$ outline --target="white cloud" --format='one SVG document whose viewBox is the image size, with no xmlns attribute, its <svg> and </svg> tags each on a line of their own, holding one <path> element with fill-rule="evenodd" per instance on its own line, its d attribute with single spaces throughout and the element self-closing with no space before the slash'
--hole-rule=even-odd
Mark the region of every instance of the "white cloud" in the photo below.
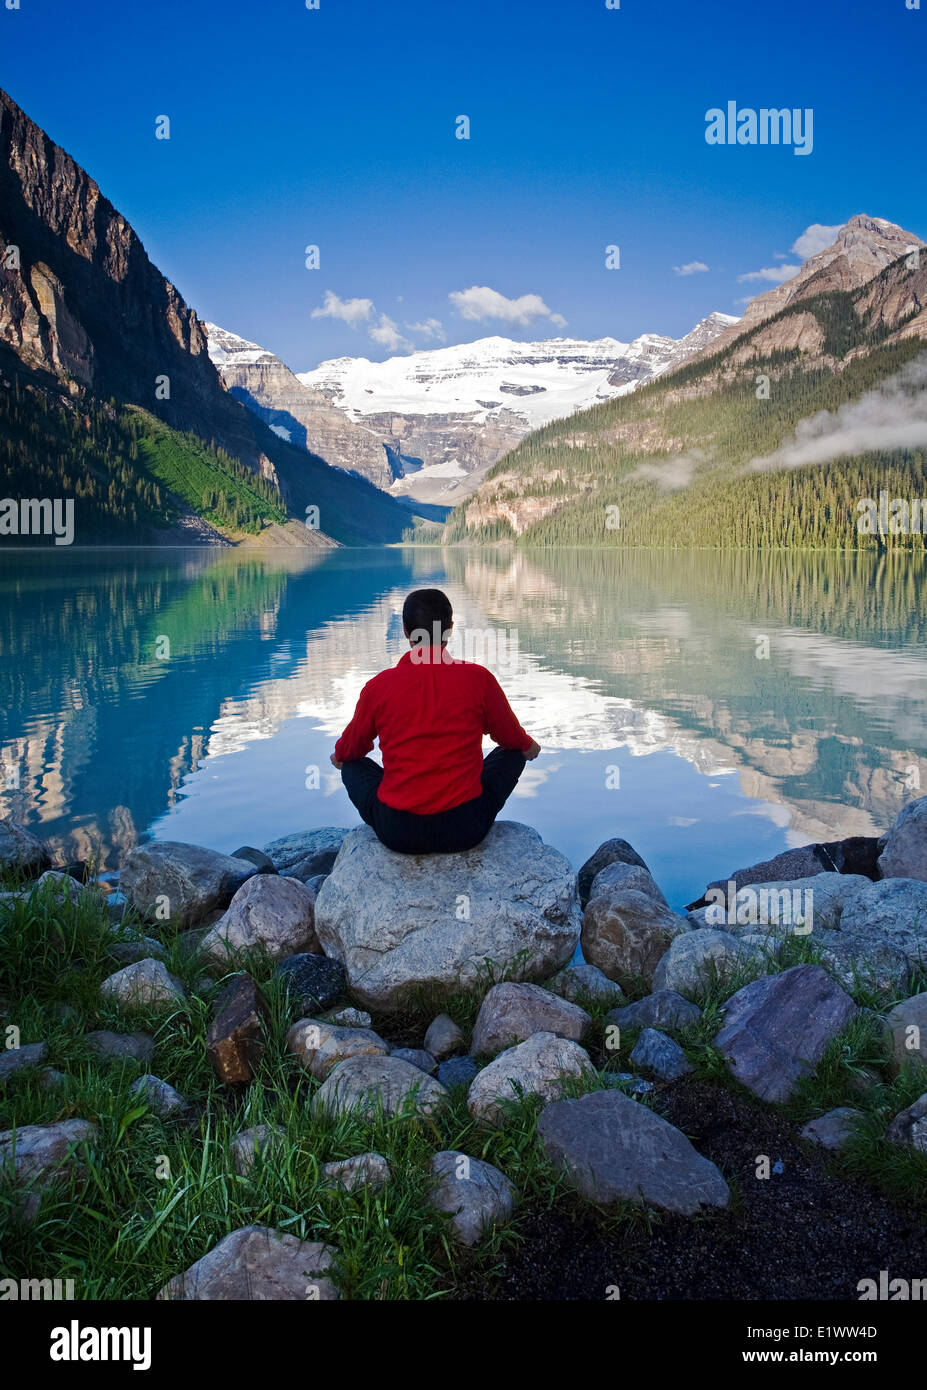
<svg viewBox="0 0 927 1390">
<path fill-rule="evenodd" d="M 418 323 L 408 323 L 404 325 L 409 331 L 418 333 L 430 340 L 446 342 L 446 335 L 442 323 L 434 317 L 430 317 Z"/>
<path fill-rule="evenodd" d="M 527 325 L 535 318 L 546 318 L 556 326 L 565 326 L 566 322 L 562 315 L 551 311 L 539 295 L 527 294 L 514 298 L 508 298 L 497 291 L 487 286 L 473 286 L 466 290 L 451 292 L 448 297 L 462 318 L 472 321 L 498 319 L 512 325 Z"/>
<path fill-rule="evenodd" d="M 312 319 L 326 317 L 338 319 L 352 326 L 369 320 L 374 310 L 372 300 L 364 298 L 356 298 L 348 300 L 343 300 L 330 290 L 325 293 L 323 305 L 312 310 L 311 315 Z"/>
<path fill-rule="evenodd" d="M 673 266 L 674 273 L 679 276 L 687 276 L 708 271 L 709 267 L 705 263 L 698 261 L 693 261 L 680 266 Z"/>
<path fill-rule="evenodd" d="M 412 346 L 400 333 L 397 325 L 388 315 L 381 313 L 377 324 L 370 327 L 368 331 L 371 340 L 393 352 Z"/>
<path fill-rule="evenodd" d="M 794 277 L 801 269 L 800 265 L 786 264 L 772 267 L 766 267 L 759 270 L 743 274 L 738 277 L 738 282 L 761 281 L 779 285 Z"/>
<path fill-rule="evenodd" d="M 832 245 L 838 233 L 841 229 L 841 224 L 830 226 L 819 224 L 811 224 L 797 239 L 791 249 L 793 253 L 806 259 Z"/>
</svg>

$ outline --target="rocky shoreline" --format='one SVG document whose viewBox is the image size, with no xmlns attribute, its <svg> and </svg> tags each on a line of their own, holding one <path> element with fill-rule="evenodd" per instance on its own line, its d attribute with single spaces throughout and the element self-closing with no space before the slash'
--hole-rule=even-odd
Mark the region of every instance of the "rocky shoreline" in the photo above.
<svg viewBox="0 0 927 1390">
<path fill-rule="evenodd" d="M 367 827 L 312 830 L 225 855 L 204 847 L 154 841 L 130 851 L 109 896 L 76 865 L 54 870 L 43 845 L 27 829 L 0 820 L 0 870 L 11 887 L 0 895 L 0 937 L 22 911 L 87 912 L 100 913 L 113 970 L 99 981 L 99 998 L 123 1027 L 88 1030 L 83 1039 L 94 1056 L 150 1064 L 156 1039 L 137 1024 L 208 1009 L 204 1050 L 217 1085 L 232 1097 L 262 1083 L 263 1058 L 278 1029 L 313 1116 L 373 1126 L 385 1117 L 427 1126 L 459 1095 L 477 1133 L 500 1133 L 533 1101 L 538 1154 L 572 1198 L 600 1210 L 626 1203 L 681 1219 L 732 1208 L 731 1178 L 651 1103 L 702 1084 L 693 1038 L 725 1084 L 781 1113 L 818 1074 L 847 1030 L 868 1030 L 879 1058 L 860 1079 L 860 1104 L 821 1109 L 793 1137 L 838 1159 L 873 1114 L 865 1093 L 902 1077 L 913 1101 L 884 1116 L 879 1143 L 919 1164 L 927 1158 L 927 796 L 908 803 L 883 838 L 798 848 L 708 886 L 683 914 L 672 910 L 640 855 L 622 838 L 604 841 L 577 873 L 528 826 L 500 821 L 477 849 L 457 855 L 406 858 L 386 850 Z M 162 1286 L 160 1298 L 301 1297 L 339 1298 L 338 1250 L 254 1222 L 232 1231 Z M 458 1246 L 474 1248 L 512 1219 L 522 1196 L 511 1174 L 472 1152 L 433 1145 L 428 1199 Z M 0 1132 L 0 1153 L 27 1226 L 50 1187 L 77 1180 L 101 1133 L 98 1120 L 69 1118 Z M 322 1164 L 320 1181 L 334 1193 L 381 1192 L 398 1177 L 386 1155 L 371 1149 Z M 0 1057 L 0 1086 L 30 1074 L 51 1094 L 69 1079 L 49 1063 L 46 1042 L 18 1037 Z M 257 1124 L 238 1130 L 229 1149 L 236 1173 L 252 1175 L 282 1155 L 286 1137 L 280 1125 Z M 165 1124 L 189 1121 L 192 1105 L 171 1077 L 143 1071 L 130 1089 Z M 4 1024 L 16 1022 L 4 998 Z"/>
</svg>

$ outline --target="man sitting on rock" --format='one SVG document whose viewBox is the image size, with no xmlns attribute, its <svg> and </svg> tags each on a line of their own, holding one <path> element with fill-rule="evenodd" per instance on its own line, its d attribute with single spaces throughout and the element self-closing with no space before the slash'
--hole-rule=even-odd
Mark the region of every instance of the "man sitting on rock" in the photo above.
<svg viewBox="0 0 927 1390">
<path fill-rule="evenodd" d="M 448 853 L 469 849 L 481 842 L 519 779 L 527 760 L 536 758 L 541 748 L 520 726 L 496 678 L 484 666 L 451 658 L 446 648 L 452 626 L 452 607 L 446 595 L 436 588 L 411 592 L 403 606 L 403 628 L 411 648 L 394 667 L 380 673 L 363 686 L 354 715 L 330 756 L 356 809 L 386 847 L 405 854 Z M 366 756 L 379 737 L 383 768 Z M 499 745 L 483 759 L 481 745 L 486 733 Z"/>
</svg>

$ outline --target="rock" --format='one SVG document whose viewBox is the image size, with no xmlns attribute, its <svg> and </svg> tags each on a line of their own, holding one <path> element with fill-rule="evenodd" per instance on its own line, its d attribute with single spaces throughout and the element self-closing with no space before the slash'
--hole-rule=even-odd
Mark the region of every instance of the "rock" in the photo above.
<svg viewBox="0 0 927 1390">
<path fill-rule="evenodd" d="M 583 1003 L 590 1001 L 617 1005 L 624 997 L 621 988 L 596 967 L 584 962 L 580 962 L 566 967 L 545 984 L 546 989 L 560 997 L 575 1003 Z"/>
<path fill-rule="evenodd" d="M 31 875 L 41 872 L 50 862 L 50 856 L 46 847 L 33 833 L 9 817 L 0 818 L 0 872 Z"/>
<path fill-rule="evenodd" d="M 348 1058 L 389 1056 L 390 1046 L 373 1030 L 355 1027 L 342 1028 L 313 1019 L 303 1019 L 292 1026 L 287 1035 L 287 1048 L 314 1077 L 323 1081 L 337 1064 Z"/>
<path fill-rule="evenodd" d="M 328 850 L 314 854 L 300 860 L 287 871 L 290 875 L 299 880 L 305 882 L 317 879 L 323 880 L 331 871 L 337 858 L 338 850 Z"/>
<path fill-rule="evenodd" d="M 206 1051 L 217 1077 L 226 1084 L 248 1083 L 254 1078 L 264 1054 L 264 1030 L 269 1016 L 266 1000 L 254 980 L 246 973 L 231 980 L 222 990 L 213 1003 L 212 1017 L 206 1038 Z"/>
<path fill-rule="evenodd" d="M 729 1188 L 715 1164 L 700 1155 L 680 1131 L 645 1106 L 615 1090 L 594 1092 L 578 1099 L 558 1101 L 546 1107 L 540 1116 L 537 1132 L 548 1160 L 564 1170 L 567 1182 L 588 1200 L 604 1206 L 623 1199 L 640 1202 L 675 1213 L 691 1216 L 704 1207 L 725 1208 L 729 1200 Z"/>
<path fill-rule="evenodd" d="M 365 1186 L 374 1191 L 379 1190 L 389 1182 L 392 1175 L 387 1160 L 378 1152 L 368 1152 L 345 1160 L 328 1162 L 322 1165 L 321 1172 L 324 1179 L 331 1185 L 349 1192 Z"/>
<path fill-rule="evenodd" d="M 134 939 L 118 939 L 107 945 L 108 954 L 124 964 L 136 963 L 145 959 L 153 959 L 166 960 L 166 952 L 163 946 L 157 939 L 147 936 L 142 936 Z"/>
<path fill-rule="evenodd" d="M 291 1008 L 301 1014 L 319 1013 L 328 1008 L 345 992 L 347 982 L 344 967 L 338 962 L 321 955 L 309 953 L 302 953 L 287 957 L 279 963 L 273 974 L 284 980 Z"/>
<path fill-rule="evenodd" d="M 538 1096 L 545 1100 L 559 1098 L 566 1080 L 592 1075 L 594 1071 L 587 1052 L 574 1041 L 559 1038 L 552 1033 L 538 1032 L 524 1042 L 501 1053 L 475 1077 L 468 1093 L 468 1109 L 472 1117 L 494 1127 L 504 1124 L 506 1119 L 505 1102 L 516 1101 L 522 1096 Z"/>
<path fill-rule="evenodd" d="M 350 1007 L 346 1007 L 328 1016 L 325 1022 L 341 1027 L 347 1027 L 370 1028 L 372 1023 L 371 1015 L 367 1012 Z"/>
<path fill-rule="evenodd" d="M 496 822 L 480 845 L 464 853 L 414 856 L 394 853 L 381 844 L 370 827 L 362 827 L 346 836 L 335 867 L 320 889 L 316 905 L 316 928 L 325 953 L 344 962 L 352 991 L 365 1006 L 389 1012 L 400 1007 L 414 988 L 448 992 L 478 984 L 489 960 L 497 966 L 515 965 L 524 978 L 544 979 L 571 958 L 579 935 L 579 914 L 574 875 L 568 861 L 528 827 L 511 822 Z"/>
<path fill-rule="evenodd" d="M 640 1070 L 663 1081 L 672 1082 L 693 1071 L 682 1049 L 676 1042 L 657 1030 L 645 1027 L 641 1032 L 630 1055 L 630 1062 Z"/>
<path fill-rule="evenodd" d="M 37 1214 L 42 1190 L 67 1177 L 82 1178 L 85 1171 L 75 1150 L 84 1142 L 93 1143 L 99 1131 L 95 1124 L 81 1119 L 70 1119 L 47 1125 L 26 1125 L 0 1132 L 0 1171 L 11 1171 L 17 1186 L 28 1189 L 20 1195 L 19 1211 L 25 1221 L 31 1222 Z"/>
<path fill-rule="evenodd" d="M 536 1033 L 550 1033 L 579 1042 L 583 1040 L 591 1024 L 591 1018 L 584 1010 L 533 984 L 505 981 L 492 987 L 486 995 L 475 1023 L 471 1045 L 476 1055 L 492 1056 L 516 1043 L 524 1041 Z"/>
<path fill-rule="evenodd" d="M 298 832 L 275 840 L 264 846 L 263 850 L 280 874 L 290 874 L 299 863 L 320 854 L 338 853 L 349 829 L 340 827 L 325 827 L 312 831 Z"/>
<path fill-rule="evenodd" d="M 407 1062 L 429 1075 L 433 1075 L 437 1069 L 437 1061 L 431 1053 L 424 1049 L 397 1048 L 392 1050 L 391 1055 Z"/>
<path fill-rule="evenodd" d="M 233 852 L 232 858 L 242 859 L 254 865 L 259 874 L 274 874 L 278 872 L 272 860 L 262 851 L 250 846 L 243 846 Z"/>
<path fill-rule="evenodd" d="M 603 868 L 593 880 L 589 893 L 589 901 L 598 896 L 621 891 L 641 891 L 665 907 L 669 906 L 659 887 L 647 869 L 635 864 L 617 861 Z"/>
<path fill-rule="evenodd" d="M 862 1118 L 861 1112 L 850 1107 L 838 1107 L 812 1120 L 803 1127 L 800 1132 L 801 1137 L 828 1149 L 836 1150 L 842 1148 L 855 1132 L 855 1122 Z"/>
<path fill-rule="evenodd" d="M 326 1275 L 332 1265 L 335 1252 L 321 1243 L 298 1240 L 295 1236 L 252 1224 L 232 1232 L 183 1274 L 174 1277 L 156 1296 L 161 1301 L 228 1301 L 251 1300 L 330 1301 L 339 1298 L 337 1289 Z"/>
<path fill-rule="evenodd" d="M 94 1030 L 85 1034 L 84 1040 L 93 1052 L 102 1057 L 128 1059 L 134 1060 L 144 1064 L 150 1062 L 155 1050 L 155 1039 L 145 1032 L 118 1033 L 110 1030 Z"/>
<path fill-rule="evenodd" d="M 281 1143 L 285 1137 L 285 1130 L 280 1126 L 263 1124 L 238 1132 L 230 1142 L 233 1167 L 238 1174 L 246 1176 L 252 1171 L 258 1161 L 263 1159 L 268 1150 Z"/>
<path fill-rule="evenodd" d="M 703 997 L 716 982 L 722 985 L 740 970 L 756 962 L 759 958 L 751 949 L 729 933 L 706 928 L 694 930 L 677 937 L 659 961 L 653 974 L 653 990 L 668 990 L 691 997 Z"/>
<path fill-rule="evenodd" d="M 120 886 L 132 907 L 146 920 L 168 921 L 176 931 L 194 925 L 213 909 L 225 907 L 242 884 L 257 872 L 253 864 L 198 846 L 168 841 L 154 841 L 131 850 L 124 863 L 120 875 Z"/>
<path fill-rule="evenodd" d="M 257 875 L 246 882 L 238 889 L 222 919 L 211 928 L 201 944 L 201 953 L 222 965 L 237 952 L 261 948 L 275 962 L 294 954 L 319 951 L 315 930 L 315 896 L 312 890 L 288 877 Z"/>
<path fill-rule="evenodd" d="M 824 844 L 811 844 L 787 850 L 771 859 L 731 873 L 728 878 L 716 880 L 709 884 L 701 903 L 705 902 L 711 889 L 721 889 L 727 895 L 729 883 L 733 881 L 739 889 L 745 886 L 802 880 L 824 873 L 863 875 L 870 879 L 877 877 L 878 839 L 867 837 L 851 837 L 845 840 Z"/>
<path fill-rule="evenodd" d="M 185 1098 L 165 1081 L 151 1074 L 145 1074 L 132 1084 L 129 1089 L 130 1093 L 144 1098 L 152 1112 L 163 1118 L 185 1111 L 188 1104 Z"/>
<path fill-rule="evenodd" d="M 927 881 L 927 796 L 923 796 L 907 803 L 899 813 L 885 840 L 885 845 L 879 859 L 879 869 L 883 878 L 900 878 Z"/>
<path fill-rule="evenodd" d="M 714 1045 L 722 1052 L 734 1077 L 762 1100 L 782 1103 L 792 1095 L 800 1079 L 812 1072 L 828 1044 L 859 1012 L 852 1000 L 820 965 L 797 965 L 776 976 L 762 978 L 743 987 L 728 1000 L 723 1012 L 724 1025 L 714 1039 Z"/>
<path fill-rule="evenodd" d="M 105 997 L 113 999 L 124 1009 L 159 1009 L 185 1004 L 186 996 L 179 980 L 169 973 L 163 962 L 149 958 L 129 965 L 104 980 L 101 986 L 101 992 Z"/>
<path fill-rule="evenodd" d="M 316 1113 L 326 1112 L 335 1116 L 357 1111 L 367 1118 L 375 1118 L 380 1110 L 387 1116 L 431 1114 L 443 1104 L 448 1094 L 439 1082 L 408 1063 L 391 1056 L 354 1056 L 338 1063 L 313 1097 L 312 1110 Z"/>
<path fill-rule="evenodd" d="M 782 939 L 792 935 L 805 936 L 817 931 L 837 929 L 845 906 L 862 890 L 872 885 L 865 877 L 823 871 L 815 875 L 793 880 L 778 880 L 741 886 L 736 893 L 725 888 L 723 898 L 688 914 L 694 926 L 729 930 L 733 935 L 770 936 Z M 810 908 L 810 924 L 805 919 Z"/>
<path fill-rule="evenodd" d="M 617 1072 L 604 1070 L 598 1074 L 602 1085 L 608 1087 L 616 1087 L 628 1094 L 646 1094 L 655 1090 L 654 1083 L 627 1072 Z"/>
<path fill-rule="evenodd" d="M 643 1027 L 679 1029 L 697 1024 L 701 1018 L 702 1012 L 699 1006 L 687 1000 L 672 990 L 660 989 L 640 1000 L 609 1012 L 606 1017 L 606 1024 L 616 1024 L 621 1028 L 635 1029 Z"/>
<path fill-rule="evenodd" d="M 449 1015 L 442 1013 L 433 1020 L 425 1034 L 424 1048 L 440 1061 L 465 1047 L 465 1038 L 462 1031 Z"/>
<path fill-rule="evenodd" d="M 845 903 L 841 912 L 837 931 L 826 944 L 837 958 L 835 963 L 848 962 L 847 969 L 855 966 L 862 979 L 896 993 L 907 988 L 913 973 L 927 966 L 927 883 L 913 878 L 892 877 L 876 883 L 868 883 Z"/>
<path fill-rule="evenodd" d="M 886 1138 L 890 1143 L 904 1147 L 913 1147 L 917 1152 L 927 1155 L 927 1092 L 909 1107 L 894 1117 L 886 1132 Z"/>
<path fill-rule="evenodd" d="M 638 866 L 649 872 L 645 862 L 626 840 L 614 838 L 602 843 L 579 870 L 577 886 L 581 904 L 585 909 L 594 879 L 604 868 L 613 863 L 624 863 Z"/>
<path fill-rule="evenodd" d="M 69 1079 L 67 1075 L 59 1070 L 51 1067 L 44 1067 L 40 1075 L 40 1084 L 43 1089 L 53 1089 L 67 1083 Z"/>
<path fill-rule="evenodd" d="M 441 1151 L 432 1157 L 434 1180 L 431 1190 L 431 1201 L 435 1209 L 451 1216 L 451 1227 L 456 1241 L 467 1247 L 475 1246 L 485 1233 L 508 1219 L 514 1209 L 514 1190 L 508 1179 L 495 1167 L 483 1161 L 456 1151 Z"/>
<path fill-rule="evenodd" d="M 659 961 L 677 936 L 692 929 L 689 921 L 677 915 L 648 894 L 635 889 L 623 890 L 617 889 L 600 893 L 588 901 L 582 921 L 582 947 L 585 958 L 612 979 L 630 982 L 641 977 L 649 984 Z"/>
<path fill-rule="evenodd" d="M 437 1078 L 442 1085 L 449 1088 L 459 1085 L 469 1086 L 478 1073 L 479 1069 L 474 1059 L 468 1055 L 451 1057 L 440 1063 L 437 1070 Z"/>
<path fill-rule="evenodd" d="M 0 1085 L 3 1085 L 10 1076 L 22 1070 L 39 1065 L 45 1060 L 48 1050 L 47 1044 L 43 1041 L 38 1043 L 22 1045 L 17 1048 L 0 1051 Z"/>
<path fill-rule="evenodd" d="M 77 881 L 68 873 L 56 870 L 47 870 L 19 896 L 31 897 L 44 892 L 49 893 L 57 900 L 66 900 L 75 904 L 91 896 L 102 902 L 102 897 L 95 884 L 83 884 Z"/>
<path fill-rule="evenodd" d="M 884 1020 L 892 1055 L 892 1069 L 896 1074 L 909 1062 L 918 1062 L 927 1066 L 927 990 L 900 1002 L 889 1011 Z"/>
</svg>

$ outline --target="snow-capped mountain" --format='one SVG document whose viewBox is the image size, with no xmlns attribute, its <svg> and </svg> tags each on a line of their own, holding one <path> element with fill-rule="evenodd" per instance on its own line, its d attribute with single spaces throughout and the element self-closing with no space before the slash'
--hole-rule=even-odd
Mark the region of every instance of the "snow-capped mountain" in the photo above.
<svg viewBox="0 0 927 1390">
<path fill-rule="evenodd" d="M 335 463 L 360 471 L 380 485 L 428 502 L 455 503 L 471 492 L 494 462 L 532 429 L 628 391 L 679 364 L 739 320 L 715 312 L 680 339 L 645 333 L 628 344 L 612 338 L 589 341 L 561 338 L 526 343 L 500 337 L 389 358 L 383 362 L 347 357 L 324 362 L 312 371 L 294 374 L 273 354 L 212 324 L 206 325 L 212 359 L 231 390 L 276 429 Z"/>
</svg>

